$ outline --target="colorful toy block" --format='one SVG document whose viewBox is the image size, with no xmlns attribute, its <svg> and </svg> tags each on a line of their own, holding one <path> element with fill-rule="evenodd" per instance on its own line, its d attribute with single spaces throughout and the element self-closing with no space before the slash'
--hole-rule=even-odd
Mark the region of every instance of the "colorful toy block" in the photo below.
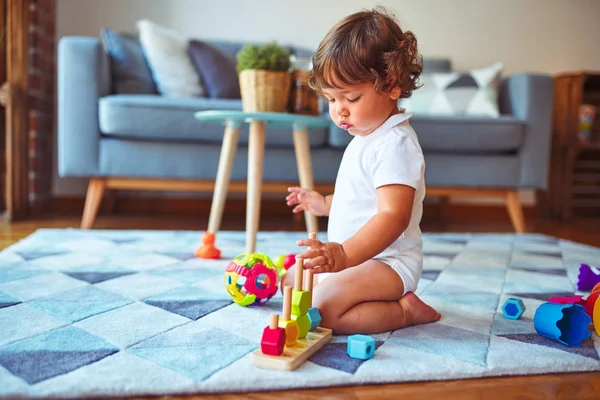
<svg viewBox="0 0 600 400">
<path fill-rule="evenodd" d="M 291 314 L 294 315 L 299 316 L 303 315 L 307 313 L 310 307 L 310 296 L 309 292 L 305 291 L 298 291 L 294 290 L 292 296 L 292 303 Z"/>
<path fill-rule="evenodd" d="M 310 321 L 310 326 L 309 330 L 312 331 L 316 329 L 320 324 L 322 320 L 322 318 L 319 311 L 316 307 L 311 307 L 308 311 L 306 315 L 307 315 Z"/>
<path fill-rule="evenodd" d="M 365 335 L 356 334 L 348 337 L 347 350 L 348 355 L 352 358 L 360 359 L 364 360 L 372 358 L 374 356 L 375 346 L 375 340 L 371 336 Z"/>
<path fill-rule="evenodd" d="M 299 329 L 299 334 L 298 338 L 300 339 L 305 338 L 310 330 L 311 324 L 311 322 L 307 314 L 303 314 L 305 315 L 296 316 L 298 315 L 292 315 L 291 317 L 294 322 L 295 320 L 297 324 Z"/>
<path fill-rule="evenodd" d="M 522 315 L 526 308 L 521 299 L 515 298 L 508 298 L 502 307 L 502 310 L 505 318 L 516 320 Z"/>
<path fill-rule="evenodd" d="M 539 335 L 554 340 L 571 347 L 581 347 L 582 341 L 590 337 L 590 333 L 588 329 L 588 325 L 591 321 L 591 317 L 585 313 L 583 306 L 576 304 L 566 304 L 544 303 L 537 308 L 534 317 L 534 328 Z"/>
<path fill-rule="evenodd" d="M 284 288 L 284 294 L 283 315 L 278 324 L 279 327 L 284 329 L 286 334 L 286 339 L 285 346 L 294 346 L 298 340 L 299 332 L 299 328 L 297 322 L 291 319 L 291 297 L 292 289 L 289 285 Z"/>
<path fill-rule="evenodd" d="M 278 327 L 278 314 L 274 313 L 271 315 L 270 326 L 265 327 L 261 341 L 261 349 L 264 354 L 274 355 L 277 356 L 282 354 L 284 347 L 286 339 L 286 334 L 285 329 Z"/>
<path fill-rule="evenodd" d="M 581 264 L 579 270 L 577 288 L 580 291 L 586 291 L 592 289 L 596 285 L 600 283 L 600 271 L 598 268 L 592 267 L 587 264 Z"/>
<path fill-rule="evenodd" d="M 578 295 L 574 295 L 576 296 L 553 296 L 547 301 L 551 303 L 562 304 L 581 304 L 582 298 L 584 296 Z"/>
</svg>

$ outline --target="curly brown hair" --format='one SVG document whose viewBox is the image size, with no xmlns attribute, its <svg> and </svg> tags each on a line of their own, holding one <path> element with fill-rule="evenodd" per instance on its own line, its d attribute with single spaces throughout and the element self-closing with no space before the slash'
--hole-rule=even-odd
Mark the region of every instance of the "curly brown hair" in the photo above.
<svg viewBox="0 0 600 400">
<path fill-rule="evenodd" d="M 418 52 L 416 36 L 410 31 L 403 32 L 393 15 L 381 7 L 373 10 L 358 12 L 348 16 L 334 25 L 322 41 L 312 58 L 313 66 L 309 86 L 320 94 L 324 88 L 339 88 L 342 84 L 350 85 L 365 82 L 373 82 L 375 92 L 388 91 L 395 87 L 401 88 L 401 98 L 408 98 L 420 85 L 418 80 L 423 68 L 422 56 Z"/>
</svg>

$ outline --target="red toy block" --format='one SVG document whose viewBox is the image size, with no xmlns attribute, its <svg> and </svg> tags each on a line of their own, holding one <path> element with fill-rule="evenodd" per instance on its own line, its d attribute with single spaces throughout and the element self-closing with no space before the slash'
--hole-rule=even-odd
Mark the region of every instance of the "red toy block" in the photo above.
<svg viewBox="0 0 600 400">
<path fill-rule="evenodd" d="M 278 356 L 282 354 L 283 352 L 286 338 L 285 329 L 278 327 L 278 316 L 276 313 L 271 315 L 270 325 L 264 329 L 261 341 L 261 349 L 263 353 L 269 355 Z"/>
<path fill-rule="evenodd" d="M 580 300 L 581 301 L 583 296 L 579 295 L 574 295 L 576 296 L 553 296 L 548 300 L 550 303 L 563 304 L 580 304 Z"/>
<path fill-rule="evenodd" d="M 596 291 L 598 292 L 591 293 L 586 299 L 582 300 L 579 304 L 583 306 L 586 313 L 591 317 L 593 317 L 593 312 L 595 304 L 597 300 L 600 295 L 600 291 Z"/>
</svg>

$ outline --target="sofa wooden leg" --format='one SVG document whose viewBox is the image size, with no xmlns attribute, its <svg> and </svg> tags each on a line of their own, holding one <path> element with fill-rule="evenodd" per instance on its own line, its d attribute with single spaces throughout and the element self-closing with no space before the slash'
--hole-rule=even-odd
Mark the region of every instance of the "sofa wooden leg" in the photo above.
<svg viewBox="0 0 600 400">
<path fill-rule="evenodd" d="M 88 187 L 81 224 L 81 229 L 90 229 L 94 223 L 103 195 L 106 185 L 105 179 L 99 178 L 91 178 Z"/>
<path fill-rule="evenodd" d="M 506 204 L 509 215 L 514 228 L 517 233 L 525 233 L 525 223 L 522 206 L 520 200 L 518 191 L 508 191 L 506 195 Z"/>
</svg>

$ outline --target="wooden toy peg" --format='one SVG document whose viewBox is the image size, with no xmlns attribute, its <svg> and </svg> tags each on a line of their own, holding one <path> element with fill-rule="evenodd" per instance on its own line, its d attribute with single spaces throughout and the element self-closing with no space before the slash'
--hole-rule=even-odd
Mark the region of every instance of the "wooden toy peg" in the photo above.
<svg viewBox="0 0 600 400">
<path fill-rule="evenodd" d="M 292 287 L 290 286 L 286 286 L 285 285 L 284 290 L 283 312 L 282 319 L 283 321 L 287 321 L 291 319 L 291 313 L 292 291 Z"/>
<path fill-rule="evenodd" d="M 279 327 L 278 326 L 279 317 L 277 313 L 272 313 L 270 317 L 270 322 L 269 326 L 271 330 L 275 330 Z"/>
<path fill-rule="evenodd" d="M 296 267 L 295 274 L 295 284 L 294 288 L 297 292 L 302 290 L 303 276 L 303 270 L 304 272 L 303 266 L 304 262 L 303 258 L 301 258 L 297 257 L 295 267 Z"/>
</svg>

